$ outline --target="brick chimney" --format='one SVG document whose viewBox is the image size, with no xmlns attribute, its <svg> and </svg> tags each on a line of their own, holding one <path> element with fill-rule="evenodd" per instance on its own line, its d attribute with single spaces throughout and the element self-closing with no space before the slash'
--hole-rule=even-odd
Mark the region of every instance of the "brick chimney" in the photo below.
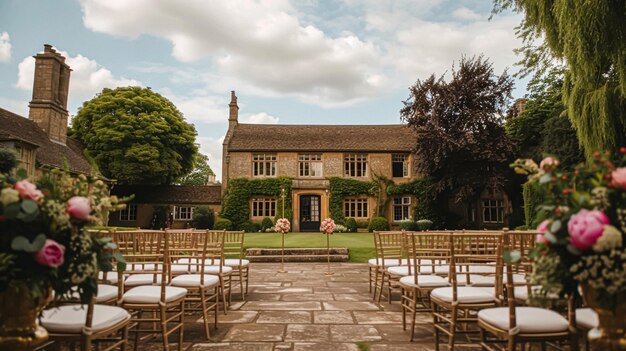
<svg viewBox="0 0 626 351">
<path fill-rule="evenodd" d="M 235 95 L 235 91 L 231 91 L 231 101 L 229 104 L 229 128 L 231 128 L 237 125 L 238 123 L 238 112 L 239 108 L 237 104 L 237 96 Z"/>
<path fill-rule="evenodd" d="M 29 118 L 38 124 L 48 135 L 50 140 L 64 144 L 67 138 L 68 118 L 69 114 L 67 108 L 70 75 L 71 69 L 65 62 L 65 58 L 53 49 L 51 45 L 45 44 L 43 53 L 40 53 L 35 56 L 35 75 L 34 79 L 32 100 L 29 105 Z"/>
</svg>

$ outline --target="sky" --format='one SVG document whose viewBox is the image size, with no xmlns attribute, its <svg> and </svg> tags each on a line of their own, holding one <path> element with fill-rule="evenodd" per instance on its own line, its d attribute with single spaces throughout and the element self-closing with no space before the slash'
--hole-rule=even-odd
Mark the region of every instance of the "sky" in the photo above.
<svg viewBox="0 0 626 351">
<path fill-rule="evenodd" d="M 498 14 L 489 20 L 492 2 L 488 0 L 71 0 L 0 0 L 0 107 L 28 117 L 28 103 L 31 99 L 35 54 L 43 51 L 43 44 L 51 44 L 64 55 L 73 70 L 70 83 L 69 112 L 74 116 L 84 101 L 88 101 L 104 88 L 134 85 L 149 87 L 172 101 L 196 129 L 201 152 L 208 155 L 212 169 L 221 177 L 221 145 L 226 132 L 231 89 L 237 92 L 239 106 L 239 121 L 243 123 L 318 124 L 400 124 L 399 112 L 408 96 L 408 88 L 419 79 L 424 79 L 432 74 L 443 75 L 464 56 L 483 55 L 491 60 L 498 75 L 507 68 L 509 73 L 517 72 L 515 49 L 521 45 L 514 32 L 522 17 L 509 13 Z M 514 98 L 523 96 L 527 82 L 517 79 Z"/>
</svg>

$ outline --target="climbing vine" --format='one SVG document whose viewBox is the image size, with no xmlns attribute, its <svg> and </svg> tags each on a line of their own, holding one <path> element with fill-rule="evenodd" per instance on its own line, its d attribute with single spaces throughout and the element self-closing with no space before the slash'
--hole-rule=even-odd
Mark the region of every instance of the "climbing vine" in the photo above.
<svg viewBox="0 0 626 351">
<path fill-rule="evenodd" d="M 275 220 L 281 217 L 282 206 L 281 189 L 285 189 L 285 217 L 292 222 L 293 213 L 291 197 L 292 187 L 291 189 L 292 178 L 288 177 L 276 177 L 278 178 L 258 179 L 235 178 L 229 181 L 227 191 L 223 201 L 223 206 L 219 217 L 230 219 L 237 230 L 238 228 L 250 219 L 250 198 L 253 196 L 271 196 L 277 199 Z"/>
<path fill-rule="evenodd" d="M 413 210 L 413 220 L 427 219 L 431 220 L 436 226 L 440 221 L 440 216 L 437 209 L 434 197 L 431 190 L 433 182 L 427 178 L 419 178 L 406 183 L 394 184 L 393 182 L 389 181 L 386 188 L 388 197 L 400 195 L 414 195 L 417 199 L 416 204 Z"/>
<path fill-rule="evenodd" d="M 379 188 L 378 183 L 371 181 L 362 181 L 337 177 L 329 177 L 328 179 L 330 184 L 329 195 L 329 209 L 330 217 L 334 219 L 336 223 L 345 223 L 346 218 L 343 213 L 343 197 L 348 196 L 364 195 L 377 196 Z"/>
</svg>

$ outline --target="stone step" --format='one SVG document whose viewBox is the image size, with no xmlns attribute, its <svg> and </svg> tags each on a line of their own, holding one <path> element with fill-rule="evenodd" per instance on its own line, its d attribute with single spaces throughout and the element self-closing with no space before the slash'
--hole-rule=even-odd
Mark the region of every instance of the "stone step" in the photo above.
<svg viewBox="0 0 626 351">
<path fill-rule="evenodd" d="M 285 262 L 322 262 L 327 261 L 327 248 L 285 248 L 284 253 L 284 258 Z M 249 248 L 247 251 L 247 259 L 253 262 L 281 262 L 281 248 Z M 349 260 L 348 252 L 349 252 L 347 248 L 330 248 L 330 260 L 333 262 L 345 262 Z"/>
<path fill-rule="evenodd" d="M 284 262 L 327 262 L 329 256 L 323 255 L 284 255 Z M 281 262 L 281 255 L 265 255 L 261 256 L 247 256 L 246 258 L 251 262 Z M 345 262 L 349 261 L 349 255 L 330 255 L 330 262 Z"/>
</svg>

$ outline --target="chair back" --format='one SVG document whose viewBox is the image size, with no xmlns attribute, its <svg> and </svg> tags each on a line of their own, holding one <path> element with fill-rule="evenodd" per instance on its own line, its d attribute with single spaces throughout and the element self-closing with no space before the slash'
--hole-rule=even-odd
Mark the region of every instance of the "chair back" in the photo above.
<svg viewBox="0 0 626 351">
<path fill-rule="evenodd" d="M 225 255 L 224 254 L 225 231 L 221 230 L 221 231 L 206 231 L 207 239 L 207 245 L 205 257 L 205 265 L 219 266 L 219 274 L 223 273 L 224 259 Z"/>
<path fill-rule="evenodd" d="M 409 268 L 409 275 L 413 275 L 415 284 L 418 285 L 418 275 L 426 275 L 430 274 L 445 275 L 449 275 L 452 250 L 452 233 L 446 232 L 432 231 L 434 232 L 406 232 L 406 240 L 407 244 L 406 248 Z"/>
<path fill-rule="evenodd" d="M 401 265 L 406 251 L 406 238 L 403 231 L 388 231 L 386 232 L 375 232 L 375 236 L 378 241 L 378 250 L 380 254 L 377 258 L 377 263 L 384 271 L 387 267 L 387 263 L 391 261 L 396 265 Z"/>
<path fill-rule="evenodd" d="M 174 274 L 182 274 L 199 272 L 203 266 L 203 254 L 206 244 L 202 243 L 206 235 L 202 235 L 207 231 L 179 230 L 166 229 L 168 236 L 168 245 L 169 249 L 168 262 L 170 266 L 175 265 L 185 270 L 175 269 L 168 270 L 168 282 L 172 279 Z"/>
<path fill-rule="evenodd" d="M 244 257 L 244 252 L 243 248 L 245 233 L 244 231 L 224 231 L 224 257 L 239 260 L 238 265 L 241 266 L 242 264 L 242 260 Z"/>
<path fill-rule="evenodd" d="M 503 247 L 503 251 L 515 252 L 519 255 L 519 259 L 516 263 L 508 262 L 504 262 L 504 257 L 501 264 L 506 268 L 504 274 L 505 280 L 506 296 L 509 306 L 513 308 L 512 312 L 514 313 L 514 307 L 517 302 L 515 291 L 521 289 L 525 289 L 528 297 L 532 296 L 532 286 L 526 278 L 532 273 L 532 260 L 530 256 L 530 251 L 536 246 L 536 236 L 538 232 L 534 231 L 509 231 L 504 233 Z"/>
</svg>

